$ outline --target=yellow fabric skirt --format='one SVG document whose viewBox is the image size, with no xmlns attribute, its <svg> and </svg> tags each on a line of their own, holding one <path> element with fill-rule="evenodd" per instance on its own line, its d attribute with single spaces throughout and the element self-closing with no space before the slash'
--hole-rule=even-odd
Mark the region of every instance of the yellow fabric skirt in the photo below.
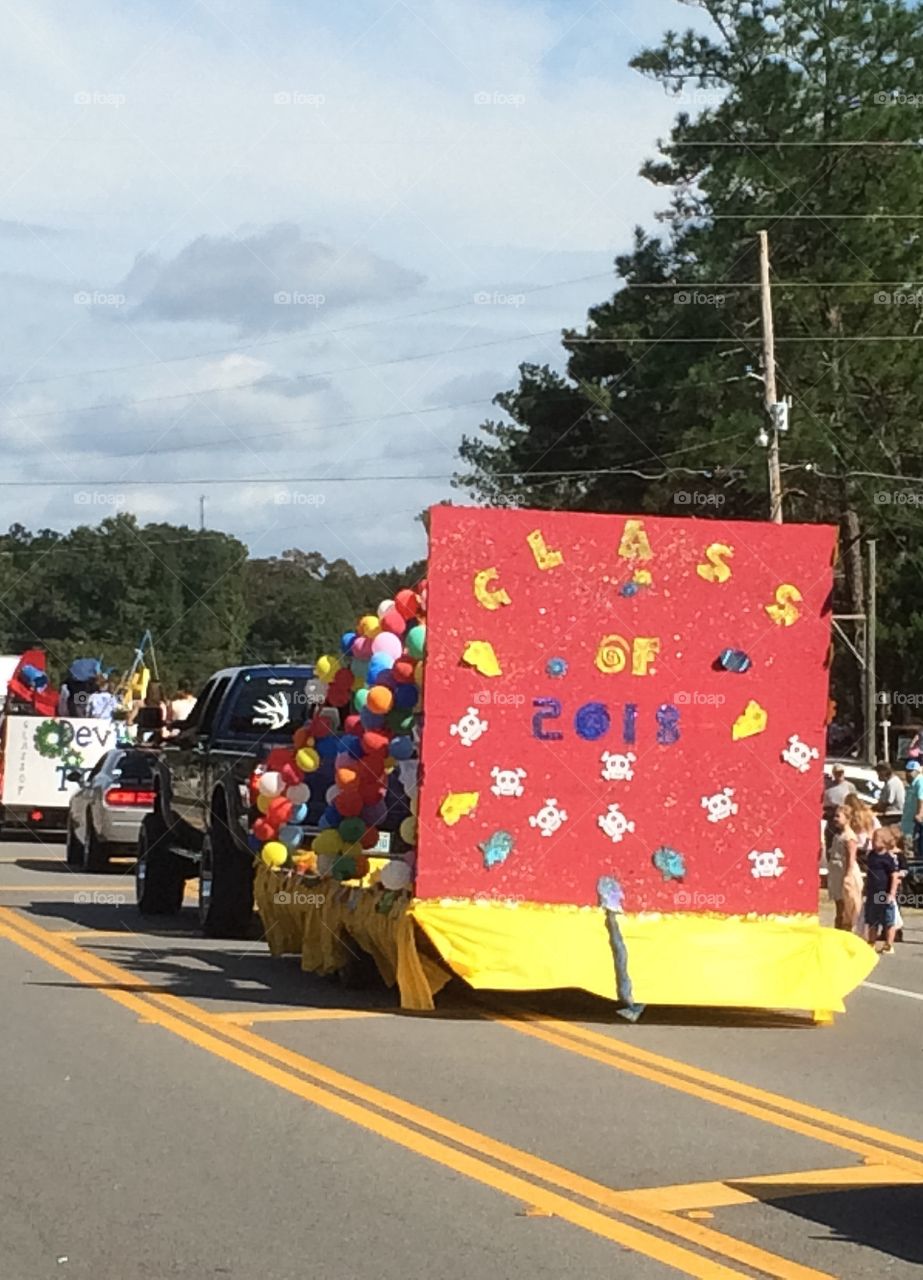
<svg viewBox="0 0 923 1280">
<path fill-rule="evenodd" d="M 420 901 L 400 894 L 384 912 L 380 890 L 345 886 L 333 881 L 310 882 L 260 866 L 256 875 L 255 895 L 271 952 L 300 954 L 303 969 L 321 974 L 337 971 L 355 946 L 372 956 L 385 982 L 399 987 L 402 1008 L 420 1010 L 434 1008 L 434 997 L 455 973 L 476 989 L 523 991 L 574 988 L 617 999 L 613 954 L 602 909 L 486 901 Z M 769 1008 L 831 1013 L 843 1011 L 843 998 L 868 976 L 877 961 L 872 947 L 853 934 L 822 927 L 816 917 L 732 917 L 712 915 L 651 914 L 618 916 L 635 1003 L 644 1004 Z M 420 948 L 424 935 L 441 964 Z"/>
</svg>

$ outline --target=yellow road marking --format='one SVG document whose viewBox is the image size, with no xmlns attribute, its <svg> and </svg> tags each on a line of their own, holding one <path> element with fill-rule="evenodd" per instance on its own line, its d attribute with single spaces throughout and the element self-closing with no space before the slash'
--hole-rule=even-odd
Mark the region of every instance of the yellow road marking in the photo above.
<svg viewBox="0 0 923 1280">
<path fill-rule="evenodd" d="M 357 1010 L 326 1008 L 310 1008 L 312 1009 L 215 1013 L 213 1016 L 219 1021 L 245 1026 L 258 1022 L 314 1021 L 333 1020 L 343 1020 L 384 1016 L 381 1010 Z"/>
<path fill-rule="evenodd" d="M 720 1182 L 710 1181 L 640 1189 L 633 1193 L 651 1205 L 667 1212 L 683 1212 L 768 1201 L 790 1197 L 878 1187 L 923 1183 L 923 1170 L 917 1174 L 889 1165 L 868 1164 L 754 1177 L 730 1178 Z"/>
<path fill-rule="evenodd" d="M 334 1070 L 203 1011 L 180 997 L 149 992 L 141 996 L 108 987 L 102 993 L 185 1039 L 266 1080 L 419 1154 L 532 1206 L 703 1280 L 722 1280 L 747 1274 L 603 1214 L 596 1206 L 608 1208 L 732 1261 L 744 1264 L 778 1280 L 833 1280 L 829 1275 L 642 1203 L 632 1192 L 618 1192 Z M 0 933 L 83 983 L 115 978 L 124 986 L 131 974 L 66 942 L 55 942 L 56 936 L 3 907 L 0 911 Z M 513 1173 L 485 1162 L 484 1156 L 504 1163 Z M 311 1078 L 307 1080 L 272 1064 L 278 1063 Z M 444 1138 L 477 1154 L 471 1155 L 445 1143 Z M 567 1197 L 566 1192 L 590 1202 L 589 1206 Z M 528 1177 L 540 1179 L 554 1189 L 548 1190 Z"/>
<path fill-rule="evenodd" d="M 601 1063 L 726 1107 L 871 1159 L 873 1163 L 890 1162 L 914 1172 L 923 1172 L 923 1160 L 897 1157 L 882 1147 L 893 1147 L 897 1151 L 923 1157 L 923 1142 L 851 1119 L 640 1048 L 609 1036 L 536 1014 L 491 1014 L 492 1018 L 510 1028 Z M 867 1138 L 879 1147 L 858 1139 Z"/>
</svg>

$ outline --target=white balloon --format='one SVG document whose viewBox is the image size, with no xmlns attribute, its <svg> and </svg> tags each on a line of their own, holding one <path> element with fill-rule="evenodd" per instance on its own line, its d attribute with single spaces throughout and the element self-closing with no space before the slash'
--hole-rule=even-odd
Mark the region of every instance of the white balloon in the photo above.
<svg viewBox="0 0 923 1280">
<path fill-rule="evenodd" d="M 382 869 L 380 873 L 380 882 L 386 890 L 393 891 L 406 888 L 411 882 L 412 878 L 411 868 L 403 860 L 390 860 Z"/>
<path fill-rule="evenodd" d="M 282 794 L 285 788 L 285 784 L 280 774 L 275 771 L 270 771 L 263 774 L 259 781 L 259 790 L 260 794 L 270 797 L 276 797 Z"/>
<path fill-rule="evenodd" d="M 380 620 L 388 611 L 394 607 L 394 600 L 384 600 L 378 605 L 377 615 Z"/>
<path fill-rule="evenodd" d="M 325 799 L 328 805 L 333 803 L 334 799 L 339 793 L 339 788 L 337 784 L 332 784 L 327 790 L 325 794 Z"/>
<path fill-rule="evenodd" d="M 329 854 L 319 854 L 317 857 L 317 875 L 324 878 L 329 876 L 335 861 L 334 856 Z"/>
<path fill-rule="evenodd" d="M 301 783 L 289 787 L 286 792 L 286 796 L 295 806 L 307 803 L 310 797 L 310 791 L 308 785 Z"/>
</svg>

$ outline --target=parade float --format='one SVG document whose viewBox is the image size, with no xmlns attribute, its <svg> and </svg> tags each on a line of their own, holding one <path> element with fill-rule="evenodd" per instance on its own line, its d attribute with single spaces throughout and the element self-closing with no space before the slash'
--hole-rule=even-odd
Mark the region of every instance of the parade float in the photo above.
<svg viewBox="0 0 923 1280">
<path fill-rule="evenodd" d="M 827 1018 L 873 969 L 875 953 L 856 936 L 819 925 L 818 834 L 836 530 L 818 526 L 439 507 L 431 510 L 428 578 L 366 614 L 316 666 L 328 703 L 251 777 L 251 846 L 258 861 L 256 899 L 272 950 L 297 952 L 309 972 L 334 972 L 357 948 L 372 956 L 385 981 L 398 986 L 404 1008 L 427 1009 L 452 975 L 477 988 L 518 991 L 573 987 L 613 999 L 629 1018 L 648 1004 L 796 1009 Z M 334 766 L 317 834 L 309 837 L 303 824 L 322 759 Z M 375 857 L 387 828 L 394 834 L 385 859 Z"/>
</svg>

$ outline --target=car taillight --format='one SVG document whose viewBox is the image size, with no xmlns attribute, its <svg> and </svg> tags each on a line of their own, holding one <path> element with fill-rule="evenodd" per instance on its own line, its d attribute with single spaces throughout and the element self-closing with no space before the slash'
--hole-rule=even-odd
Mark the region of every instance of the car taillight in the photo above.
<svg viewBox="0 0 923 1280">
<path fill-rule="evenodd" d="M 155 792 L 148 790 L 132 790 L 120 788 L 110 788 L 105 794 L 105 804 L 114 807 L 152 807 L 155 801 Z"/>
</svg>

